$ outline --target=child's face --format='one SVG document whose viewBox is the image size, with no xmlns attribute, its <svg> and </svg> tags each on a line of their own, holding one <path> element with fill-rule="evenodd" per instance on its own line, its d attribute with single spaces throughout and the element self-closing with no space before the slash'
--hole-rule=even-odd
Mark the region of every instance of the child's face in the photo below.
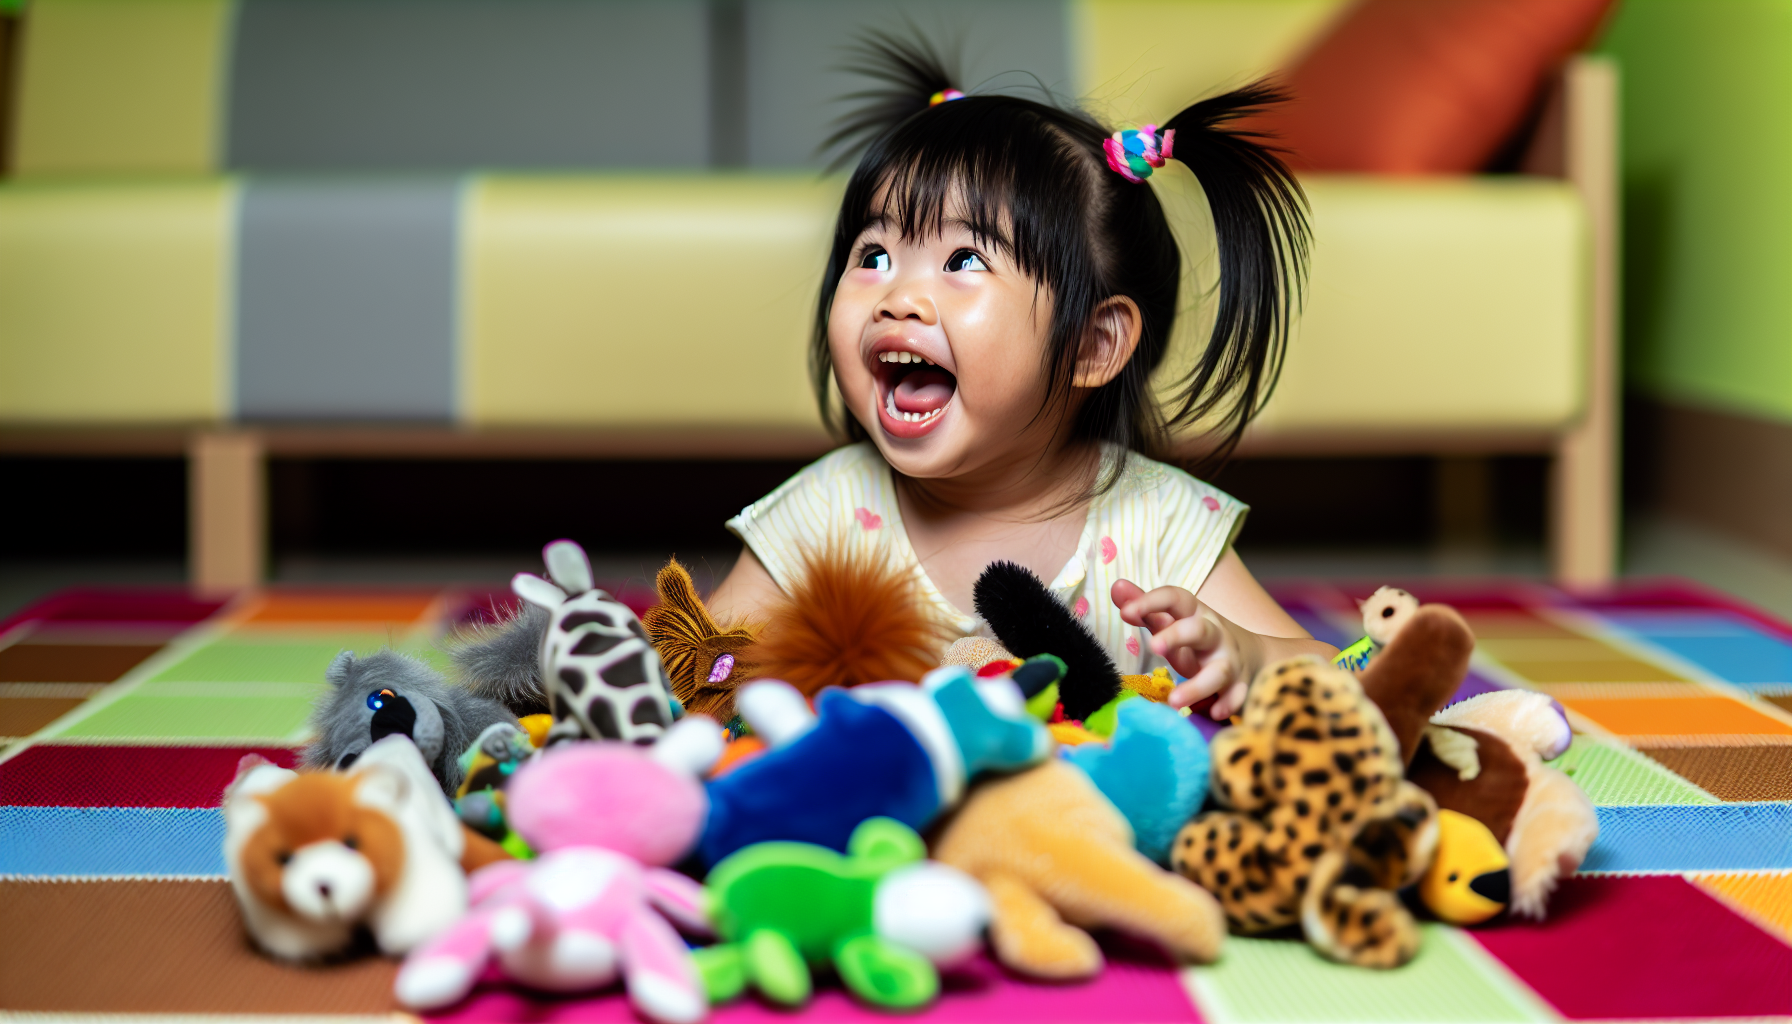
<svg viewBox="0 0 1792 1024">
<path fill-rule="evenodd" d="M 938 237 L 904 239 L 894 226 L 875 222 L 856 241 L 830 310 L 829 339 L 835 374 L 847 410 L 864 426 L 892 467 L 910 478 L 944 478 L 1007 462 L 1019 451 L 1040 452 L 1047 444 L 1059 417 L 1040 415 L 1048 391 L 1044 355 L 1051 315 L 1050 296 L 993 246 L 980 242 L 963 222 L 946 221 Z"/>
</svg>

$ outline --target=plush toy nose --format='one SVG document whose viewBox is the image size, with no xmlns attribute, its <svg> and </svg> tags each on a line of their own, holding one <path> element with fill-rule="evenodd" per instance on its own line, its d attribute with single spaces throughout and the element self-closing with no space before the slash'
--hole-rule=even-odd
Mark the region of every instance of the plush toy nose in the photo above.
<svg viewBox="0 0 1792 1024">
<path fill-rule="evenodd" d="M 1508 869 L 1502 868 L 1496 871 L 1484 873 L 1471 880 L 1469 887 L 1471 891 L 1492 902 L 1504 905 L 1510 900 L 1510 878 Z"/>
<path fill-rule="evenodd" d="M 411 738 L 416 722 L 416 711 L 409 700 L 401 696 L 394 696 L 385 699 L 379 709 L 375 711 L 371 721 L 371 740 L 376 742 L 388 735 L 399 733 Z"/>
</svg>

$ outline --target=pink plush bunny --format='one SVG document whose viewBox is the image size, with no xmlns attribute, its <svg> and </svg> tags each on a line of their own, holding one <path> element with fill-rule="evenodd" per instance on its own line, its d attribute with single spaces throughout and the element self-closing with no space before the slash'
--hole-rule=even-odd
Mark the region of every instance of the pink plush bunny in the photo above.
<svg viewBox="0 0 1792 1024">
<path fill-rule="evenodd" d="M 701 885 L 665 867 L 682 859 L 697 841 L 709 809 L 700 776 L 722 751 L 721 727 L 695 714 L 679 722 L 650 749 L 618 742 L 574 742 L 551 747 L 518 771 L 507 789 L 508 824 L 543 856 L 534 861 L 503 861 L 479 870 L 469 879 L 472 910 L 448 931 L 411 953 L 394 984 L 399 1001 L 414 1009 L 436 1009 L 464 998 L 494 954 L 508 977 L 531 987 L 556 992 L 581 991 L 624 979 L 631 1002 L 643 1015 L 666 1024 L 688 1024 L 704 1018 L 709 1002 L 683 942 L 666 919 L 690 931 L 707 932 Z"/>
</svg>

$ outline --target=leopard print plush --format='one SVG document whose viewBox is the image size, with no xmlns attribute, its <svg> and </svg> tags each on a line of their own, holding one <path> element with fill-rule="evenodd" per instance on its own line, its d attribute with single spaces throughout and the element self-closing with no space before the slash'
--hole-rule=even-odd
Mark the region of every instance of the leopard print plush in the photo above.
<svg viewBox="0 0 1792 1024">
<path fill-rule="evenodd" d="M 1400 750 L 1382 715 L 1350 673 L 1316 658 L 1302 657 L 1268 667 L 1252 682 L 1240 723 L 1219 733 L 1211 744 L 1214 798 L 1228 809 L 1199 815 L 1180 831 L 1172 855 L 1172 867 L 1218 897 L 1234 932 L 1256 934 L 1300 923 L 1309 941 L 1329 958 L 1363 966 L 1392 967 L 1408 961 L 1417 950 L 1418 927 L 1393 890 L 1418 880 L 1436 844 L 1436 807 L 1429 795 L 1403 779 Z"/>
</svg>

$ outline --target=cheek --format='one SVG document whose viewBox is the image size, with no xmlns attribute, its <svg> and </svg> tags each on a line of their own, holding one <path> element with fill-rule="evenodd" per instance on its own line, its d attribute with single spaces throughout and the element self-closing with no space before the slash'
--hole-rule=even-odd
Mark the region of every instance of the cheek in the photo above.
<svg viewBox="0 0 1792 1024">
<path fill-rule="evenodd" d="M 248 887 L 262 904 L 290 912 L 282 888 L 282 870 L 275 858 L 279 841 L 264 828 L 246 843 L 241 854 L 241 870 Z"/>
</svg>

